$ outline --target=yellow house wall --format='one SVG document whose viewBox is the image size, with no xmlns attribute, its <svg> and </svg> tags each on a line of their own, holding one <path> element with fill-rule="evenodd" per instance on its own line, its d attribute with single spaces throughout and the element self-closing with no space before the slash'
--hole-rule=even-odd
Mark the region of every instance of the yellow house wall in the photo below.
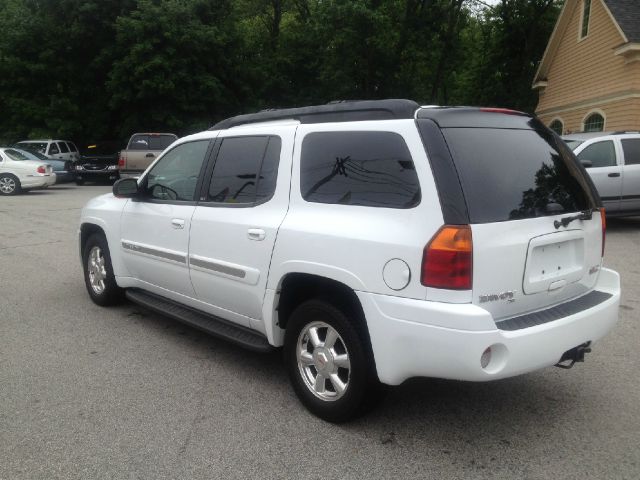
<svg viewBox="0 0 640 480">
<path fill-rule="evenodd" d="M 564 126 L 564 134 L 580 132 L 583 131 L 583 124 L 584 120 L 590 113 L 595 112 L 602 113 L 605 119 L 604 131 L 631 130 L 640 131 L 640 94 L 638 98 L 634 98 L 610 102 L 606 102 L 593 106 L 584 107 L 558 113 L 537 115 L 545 125 L 549 125 L 553 120 L 558 119 L 562 121 Z"/>
<path fill-rule="evenodd" d="M 588 35 L 583 39 L 579 39 L 583 8 L 583 0 L 567 0 L 566 12 L 570 17 L 567 27 L 563 33 L 547 74 L 547 86 L 540 94 L 536 113 L 547 125 L 555 118 L 561 118 L 564 122 L 566 130 L 581 131 L 583 118 L 591 111 L 598 109 L 605 113 L 605 130 L 620 129 L 640 129 L 640 62 L 627 63 L 623 56 L 614 54 L 614 50 L 624 43 L 624 39 L 600 0 L 592 0 Z"/>
</svg>

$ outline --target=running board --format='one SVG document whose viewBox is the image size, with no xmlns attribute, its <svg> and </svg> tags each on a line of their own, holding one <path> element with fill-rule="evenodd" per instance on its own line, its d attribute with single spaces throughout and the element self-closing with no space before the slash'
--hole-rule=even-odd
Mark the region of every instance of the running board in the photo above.
<svg viewBox="0 0 640 480">
<path fill-rule="evenodd" d="M 212 315 L 192 309 L 173 301 L 139 289 L 126 289 L 126 296 L 129 300 L 157 313 L 167 316 L 212 335 L 253 351 L 264 353 L 270 352 L 274 349 L 268 342 L 265 336 L 251 329 L 237 325 Z"/>
</svg>

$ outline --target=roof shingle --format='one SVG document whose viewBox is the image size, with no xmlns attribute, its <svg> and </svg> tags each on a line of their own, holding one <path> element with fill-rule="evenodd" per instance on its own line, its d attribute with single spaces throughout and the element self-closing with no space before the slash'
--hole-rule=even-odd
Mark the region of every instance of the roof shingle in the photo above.
<svg viewBox="0 0 640 480">
<path fill-rule="evenodd" d="M 604 0 L 609 9 L 626 36 L 629 42 L 635 43 L 640 41 L 640 0 Z"/>
</svg>

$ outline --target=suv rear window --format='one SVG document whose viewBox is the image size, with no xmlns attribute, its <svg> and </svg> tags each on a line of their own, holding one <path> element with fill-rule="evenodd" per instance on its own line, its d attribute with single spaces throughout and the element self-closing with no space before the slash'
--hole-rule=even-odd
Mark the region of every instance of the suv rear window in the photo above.
<svg viewBox="0 0 640 480">
<path fill-rule="evenodd" d="M 420 202 L 420 187 L 414 164 L 404 139 L 400 135 L 390 132 L 319 132 L 307 134 L 302 144 L 300 181 L 302 197 L 309 202 L 393 208 L 412 208 Z"/>
<path fill-rule="evenodd" d="M 164 150 L 178 138 L 174 135 L 141 134 L 135 135 L 131 138 L 128 148 L 130 150 Z"/>
<path fill-rule="evenodd" d="M 550 133 L 542 130 L 475 128 L 443 128 L 443 132 L 454 160 L 462 185 L 471 223 L 487 223 L 539 217 L 574 212 L 596 207 L 596 202 L 592 196 L 588 181 L 566 146 Z"/>
</svg>

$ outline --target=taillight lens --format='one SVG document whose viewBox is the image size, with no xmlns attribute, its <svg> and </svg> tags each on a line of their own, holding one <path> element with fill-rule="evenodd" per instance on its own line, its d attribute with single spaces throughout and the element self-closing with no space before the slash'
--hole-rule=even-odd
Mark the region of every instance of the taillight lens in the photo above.
<svg viewBox="0 0 640 480">
<path fill-rule="evenodd" d="M 601 219 L 602 231 L 602 249 L 601 256 L 604 257 L 605 246 L 606 232 L 606 219 L 605 210 L 604 208 L 600 208 Z"/>
<path fill-rule="evenodd" d="M 46 167 L 41 165 L 37 167 L 37 173 L 41 174 L 45 174 L 46 172 Z"/>
<path fill-rule="evenodd" d="M 468 290 L 472 288 L 472 260 L 473 249 L 471 228 L 467 225 L 457 226 L 445 225 L 437 232 L 424 249 L 422 262 L 421 279 L 422 285 L 429 287 L 456 290 Z"/>
<path fill-rule="evenodd" d="M 121 155 L 119 158 L 118 163 L 118 168 L 124 168 L 125 166 L 125 160 L 124 156 Z"/>
</svg>

